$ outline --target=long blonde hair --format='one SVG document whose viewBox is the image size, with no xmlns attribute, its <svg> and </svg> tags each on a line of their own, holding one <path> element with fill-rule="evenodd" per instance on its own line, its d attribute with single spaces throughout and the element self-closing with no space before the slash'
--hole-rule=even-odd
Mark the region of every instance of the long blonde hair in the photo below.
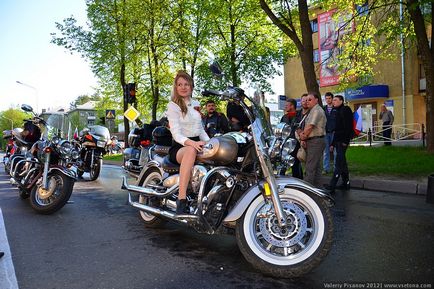
<svg viewBox="0 0 434 289">
<path fill-rule="evenodd" d="M 185 102 L 183 97 L 179 96 L 177 92 L 177 82 L 179 78 L 182 78 L 187 81 L 190 84 L 192 91 L 194 87 L 194 82 L 192 78 L 188 73 L 183 70 L 179 70 L 176 75 L 174 81 L 173 85 L 172 92 L 171 100 L 178 105 L 181 109 L 182 114 L 185 115 L 187 112 L 187 106 Z"/>
</svg>

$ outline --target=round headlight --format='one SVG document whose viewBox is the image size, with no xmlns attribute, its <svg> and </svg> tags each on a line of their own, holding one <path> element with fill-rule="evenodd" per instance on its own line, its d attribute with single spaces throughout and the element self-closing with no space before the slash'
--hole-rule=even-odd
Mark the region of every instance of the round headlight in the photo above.
<svg viewBox="0 0 434 289">
<path fill-rule="evenodd" d="M 276 143 L 270 153 L 270 158 L 272 158 L 272 159 L 278 156 L 279 156 L 281 149 L 282 140 L 278 139 L 277 141 L 276 139 Z"/>
<path fill-rule="evenodd" d="M 71 143 L 68 141 L 64 141 L 59 144 L 59 149 L 61 154 L 68 155 L 71 153 L 72 147 Z"/>
<path fill-rule="evenodd" d="M 71 158 L 74 159 L 74 160 L 79 158 L 79 151 L 76 149 L 72 149 L 71 154 Z"/>
<path fill-rule="evenodd" d="M 296 140 L 294 139 L 287 139 L 285 143 L 283 145 L 281 151 L 281 156 L 284 161 L 288 159 L 289 159 L 290 155 L 294 150 L 296 146 Z"/>
<path fill-rule="evenodd" d="M 291 126 L 283 122 L 277 124 L 274 129 L 273 132 L 276 137 L 284 139 L 288 137 L 290 137 L 289 136 L 291 132 Z"/>
</svg>

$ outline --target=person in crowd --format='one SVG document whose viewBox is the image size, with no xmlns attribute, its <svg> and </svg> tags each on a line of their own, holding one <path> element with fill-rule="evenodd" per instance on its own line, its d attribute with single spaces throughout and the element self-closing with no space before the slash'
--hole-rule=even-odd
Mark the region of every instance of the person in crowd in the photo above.
<svg viewBox="0 0 434 289">
<path fill-rule="evenodd" d="M 298 125 L 297 120 L 297 114 L 302 114 L 296 110 L 297 104 L 296 100 L 291 98 L 287 98 L 285 105 L 285 113 L 282 117 L 280 121 L 286 123 L 291 126 L 291 133 L 290 137 L 295 139 L 295 132 Z M 298 139 L 296 146 L 294 150 L 291 154 L 295 159 L 294 163 L 292 167 L 292 176 L 296 178 L 303 179 L 303 175 L 301 163 L 297 157 L 297 153 L 300 147 Z M 286 171 L 286 167 L 283 167 L 280 172 L 281 175 L 285 175 Z"/>
<path fill-rule="evenodd" d="M 216 111 L 216 105 L 214 101 L 212 100 L 208 100 L 205 105 L 206 113 L 203 118 L 203 122 L 205 130 L 210 138 L 211 137 L 212 137 L 216 134 L 223 134 L 229 131 L 229 125 L 228 120 L 224 114 Z"/>
<path fill-rule="evenodd" d="M 177 204 L 176 214 L 180 215 L 186 213 L 187 202 L 186 199 L 187 189 L 190 178 L 191 171 L 195 162 L 197 153 L 202 151 L 202 147 L 209 138 L 203 127 L 201 116 L 195 107 L 200 107 L 199 101 L 192 99 L 194 84 L 192 77 L 184 71 L 179 71 L 175 76 L 172 93 L 171 100 L 168 104 L 167 111 L 167 116 L 169 123 L 171 133 L 174 141 L 169 151 L 169 157 L 170 161 L 176 164 L 180 164 L 179 179 L 179 190 Z"/>
<path fill-rule="evenodd" d="M 380 115 L 379 117 L 382 122 L 383 136 L 385 140 L 384 144 L 387 146 L 391 146 L 391 140 L 390 142 L 392 130 L 391 126 L 393 125 L 394 119 L 393 113 L 389 110 L 387 108 L 385 104 L 381 104 L 381 110 Z"/>
<path fill-rule="evenodd" d="M 318 188 L 320 184 L 322 161 L 322 157 L 325 146 L 325 139 L 324 141 L 325 133 L 326 119 L 325 112 L 319 104 L 320 100 L 319 96 L 315 93 L 308 93 L 306 101 L 309 111 L 306 117 L 302 121 L 302 128 L 297 130 L 301 145 L 306 151 L 306 165 L 305 167 L 306 171 L 305 180 Z"/>
<path fill-rule="evenodd" d="M 323 169 L 325 173 L 331 172 L 330 171 L 330 153 L 331 155 L 330 147 L 332 143 L 333 139 L 333 132 L 335 124 L 335 110 L 333 110 L 333 103 L 332 105 L 333 97 L 333 93 L 329 92 L 325 92 L 325 99 L 326 105 L 322 106 L 325 112 L 327 121 L 326 124 L 326 131 L 325 140 L 326 146 L 324 150 L 323 161 Z"/>
<path fill-rule="evenodd" d="M 344 105 L 344 97 L 341 95 L 335 95 L 333 99 L 333 104 L 335 112 L 335 121 L 334 136 L 330 150 L 336 149 L 336 155 L 333 175 L 329 185 L 325 187 L 332 192 L 337 188 L 348 190 L 350 187 L 349 173 L 346 158 L 346 151 L 354 134 L 353 125 L 353 113 L 350 107 Z M 342 185 L 337 187 L 336 185 L 340 177 L 342 180 Z"/>
<path fill-rule="evenodd" d="M 250 121 L 248 117 L 245 113 L 241 105 L 235 101 L 230 101 L 227 105 L 227 115 L 230 125 L 231 132 L 232 131 L 242 131 L 246 132 L 248 129 L 249 124 L 250 126 Z"/>
</svg>

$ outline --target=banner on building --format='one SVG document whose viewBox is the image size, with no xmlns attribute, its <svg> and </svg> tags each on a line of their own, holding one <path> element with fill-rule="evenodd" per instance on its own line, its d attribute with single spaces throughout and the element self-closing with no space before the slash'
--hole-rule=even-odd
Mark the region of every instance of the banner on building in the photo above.
<svg viewBox="0 0 434 289">
<path fill-rule="evenodd" d="M 337 46 L 339 40 L 346 34 L 351 32 L 353 28 L 353 25 L 347 25 L 351 15 L 344 15 L 336 20 L 332 18 L 336 10 L 335 9 L 318 15 L 318 39 L 319 47 L 318 47 L 320 66 L 320 87 L 330 86 L 339 84 L 339 73 L 335 64 L 336 59 L 339 54 L 339 50 Z"/>
</svg>

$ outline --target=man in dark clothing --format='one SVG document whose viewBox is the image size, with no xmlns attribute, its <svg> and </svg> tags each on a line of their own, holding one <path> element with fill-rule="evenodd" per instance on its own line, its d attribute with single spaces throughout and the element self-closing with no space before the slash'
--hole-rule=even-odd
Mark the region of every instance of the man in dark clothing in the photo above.
<svg viewBox="0 0 434 289">
<path fill-rule="evenodd" d="M 350 188 L 349 173 L 345 154 L 347 149 L 354 134 L 353 127 L 353 115 L 352 110 L 348 106 L 344 105 L 344 99 L 342 95 L 335 95 L 333 99 L 333 104 L 335 112 L 336 121 L 334 131 L 334 135 L 332 144 L 329 150 L 336 149 L 336 162 L 334 168 L 334 173 L 329 185 L 325 187 L 332 192 L 337 188 L 347 190 Z M 342 178 L 342 186 L 336 187 L 336 185 L 340 177 Z"/>
<path fill-rule="evenodd" d="M 394 117 L 392 111 L 388 110 L 385 104 L 381 104 L 380 120 L 382 121 L 383 137 L 385 140 L 384 144 L 387 146 L 391 146 L 391 141 L 392 126 L 394 121 Z"/>
<path fill-rule="evenodd" d="M 332 102 L 333 98 L 333 93 L 329 92 L 325 92 L 325 99 L 326 105 L 322 106 L 325 112 L 327 121 L 326 124 L 326 137 L 325 135 L 326 146 L 324 151 L 323 160 L 323 169 L 327 174 L 330 170 L 330 153 L 331 155 L 330 147 L 332 143 L 333 139 L 333 133 L 335 125 L 335 110 L 333 110 L 333 106 Z"/>
<path fill-rule="evenodd" d="M 206 109 L 207 113 L 204 115 L 203 122 L 205 130 L 209 136 L 209 137 L 213 137 L 216 134 L 223 134 L 229 131 L 229 126 L 228 121 L 225 115 L 216 111 L 216 105 L 214 101 L 212 100 L 208 100 L 206 104 Z"/>
<path fill-rule="evenodd" d="M 227 116 L 229 120 L 231 129 L 233 131 L 247 131 L 248 126 L 250 125 L 250 121 L 246 114 L 245 114 L 243 109 L 242 106 L 234 101 L 232 101 L 227 104 Z"/>
<path fill-rule="evenodd" d="M 301 111 L 296 111 L 297 102 L 293 99 L 287 99 L 285 106 L 285 113 L 281 118 L 280 122 L 284 122 L 291 126 L 291 133 L 290 137 L 295 139 L 295 132 L 297 128 L 298 124 L 297 120 L 300 119 Z M 292 176 L 296 178 L 303 179 L 303 175 L 301 163 L 297 157 L 297 153 L 300 147 L 299 141 L 298 140 L 296 146 L 294 150 L 291 154 L 295 159 L 294 163 L 292 167 Z M 283 167 L 280 172 L 281 175 L 285 175 L 286 167 Z"/>
</svg>

